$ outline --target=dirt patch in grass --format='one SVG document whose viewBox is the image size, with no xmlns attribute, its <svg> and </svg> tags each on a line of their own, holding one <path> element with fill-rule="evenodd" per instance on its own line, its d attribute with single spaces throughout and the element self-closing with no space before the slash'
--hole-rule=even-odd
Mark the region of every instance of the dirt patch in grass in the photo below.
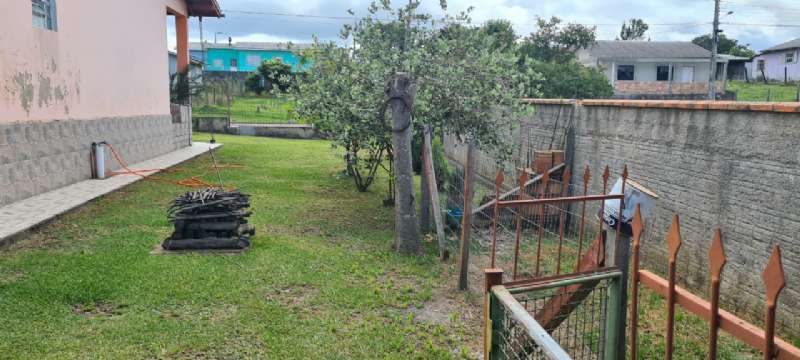
<svg viewBox="0 0 800 360">
<path fill-rule="evenodd" d="M 219 322 L 227 320 L 235 316 L 238 310 L 237 305 L 227 304 L 221 304 L 213 306 L 195 307 L 180 305 L 167 308 L 159 311 L 159 316 L 163 319 L 200 319 L 212 322 Z"/>
<path fill-rule="evenodd" d="M 25 277 L 25 273 L 17 271 L 12 271 L 12 272 L 5 274 L 0 274 L 0 286 L 8 285 L 17 281 Z"/>
<path fill-rule="evenodd" d="M 276 289 L 269 292 L 266 295 L 267 300 L 280 303 L 285 306 L 295 307 L 299 307 L 308 305 L 310 299 L 317 294 L 317 289 L 311 285 L 303 284 L 291 285 L 280 289 Z"/>
<path fill-rule="evenodd" d="M 127 307 L 123 304 L 115 304 L 110 302 L 100 301 L 94 303 L 74 305 L 72 310 L 74 314 L 88 318 L 99 317 L 109 317 L 122 314 L 124 309 Z"/>
</svg>

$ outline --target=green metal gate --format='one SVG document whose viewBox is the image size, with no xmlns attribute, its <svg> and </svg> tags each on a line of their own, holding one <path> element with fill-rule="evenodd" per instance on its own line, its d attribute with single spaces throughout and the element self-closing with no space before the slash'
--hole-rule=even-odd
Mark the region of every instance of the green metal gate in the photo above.
<svg viewBox="0 0 800 360">
<path fill-rule="evenodd" d="M 625 289 L 621 286 L 622 274 L 617 268 L 592 272 L 564 275 L 551 278 L 513 282 L 491 286 L 487 296 L 488 317 L 486 321 L 487 340 L 486 349 L 489 359 L 619 359 L 619 343 L 625 340 L 618 322 L 625 320 L 621 305 L 622 293 Z"/>
</svg>

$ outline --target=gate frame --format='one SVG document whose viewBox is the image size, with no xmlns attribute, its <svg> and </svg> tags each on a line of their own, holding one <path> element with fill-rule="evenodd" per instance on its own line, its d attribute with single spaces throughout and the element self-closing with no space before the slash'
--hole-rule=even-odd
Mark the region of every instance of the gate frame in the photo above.
<svg viewBox="0 0 800 360">
<path fill-rule="evenodd" d="M 619 268 L 612 267 L 576 273 L 556 275 L 542 278 L 513 281 L 502 283 L 503 269 L 484 269 L 485 279 L 484 330 L 484 359 L 498 359 L 498 354 L 493 352 L 494 324 L 500 320 L 496 318 L 496 306 L 506 306 L 519 322 L 524 325 L 534 342 L 538 344 L 550 359 L 572 359 L 569 355 L 513 296 L 519 293 L 549 289 L 595 281 L 608 280 L 608 301 L 606 319 L 604 326 L 606 336 L 603 343 L 603 359 L 617 359 L 620 354 L 625 354 L 619 352 L 619 343 L 625 341 L 624 327 L 621 334 L 619 320 L 625 315 L 625 311 L 620 302 L 622 294 L 627 289 L 623 284 L 623 273 Z M 497 298 L 501 304 L 491 300 Z"/>
</svg>

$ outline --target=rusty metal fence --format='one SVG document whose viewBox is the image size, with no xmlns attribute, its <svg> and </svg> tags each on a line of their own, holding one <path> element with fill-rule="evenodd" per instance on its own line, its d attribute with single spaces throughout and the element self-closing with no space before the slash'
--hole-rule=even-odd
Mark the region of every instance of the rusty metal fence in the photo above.
<svg viewBox="0 0 800 360">
<path fill-rule="evenodd" d="M 607 262 L 607 228 L 597 214 L 604 214 L 605 201 L 614 200 L 621 202 L 615 218 L 622 218 L 624 190 L 619 194 L 588 195 L 588 191 L 591 175 L 587 167 L 583 175 L 582 187 L 577 190 L 569 187 L 571 174 L 568 169 L 558 174 L 558 181 L 550 181 L 551 171 L 545 172 L 531 182 L 525 170 L 521 171 L 515 197 L 499 193 L 504 181 L 503 172 L 498 172 L 495 181 L 495 200 L 488 209 L 493 210 L 492 225 L 491 269 L 487 270 L 486 323 L 486 357 L 493 359 L 616 359 L 624 350 L 626 291 L 627 274 L 614 265 L 622 264 L 621 269 L 627 269 L 624 248 L 619 246 L 621 222 L 617 222 L 613 260 Z M 512 227 L 514 250 L 510 267 L 512 272 L 510 281 L 503 282 L 502 270 L 496 269 L 498 233 L 507 232 Z M 587 212 L 587 203 L 599 202 L 599 213 Z M 608 187 L 609 171 L 607 167 L 602 177 L 604 194 Z M 627 169 L 622 170 L 623 183 L 627 176 Z M 557 349 L 552 349 L 552 341 L 557 345 Z"/>
<path fill-rule="evenodd" d="M 708 301 L 676 285 L 677 259 L 682 243 L 679 216 L 674 214 L 666 239 L 668 254 L 667 279 L 663 278 L 652 272 L 640 268 L 639 255 L 642 235 L 644 231 L 644 220 L 637 205 L 632 223 L 632 274 L 630 320 L 630 359 L 638 359 L 638 314 L 639 290 L 642 284 L 666 299 L 665 348 L 664 359 L 672 359 L 674 355 L 676 311 L 676 305 L 680 305 L 685 310 L 700 317 L 708 323 L 709 342 L 708 347 L 709 359 L 715 359 L 718 351 L 718 333 L 720 329 L 749 345 L 762 351 L 763 359 L 800 359 L 800 349 L 779 338 L 775 334 L 776 310 L 778 297 L 785 286 L 785 278 L 782 263 L 780 246 L 775 245 L 770 258 L 762 274 L 765 290 L 765 300 L 766 304 L 763 329 L 721 309 L 719 305 L 721 276 L 727 261 L 724 250 L 722 230 L 718 228 L 712 234 L 708 253 L 710 282 L 709 286 Z"/>
</svg>

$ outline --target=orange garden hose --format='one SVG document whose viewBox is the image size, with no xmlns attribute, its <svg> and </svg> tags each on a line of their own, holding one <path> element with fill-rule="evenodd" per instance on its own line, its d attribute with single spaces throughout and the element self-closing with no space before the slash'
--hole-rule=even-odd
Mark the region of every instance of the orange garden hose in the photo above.
<svg viewBox="0 0 800 360">
<path fill-rule="evenodd" d="M 152 169 L 130 169 L 128 165 L 122 158 L 115 148 L 110 144 L 106 143 L 110 150 L 115 160 L 123 170 L 111 172 L 111 176 L 122 175 L 132 175 L 139 176 L 146 180 L 161 182 L 192 188 L 217 187 L 219 186 L 208 182 L 200 178 L 208 174 L 208 170 L 201 175 L 197 176 L 193 176 L 187 179 L 182 179 L 177 181 L 154 176 L 152 174 L 159 172 L 176 172 L 185 171 L 181 168 L 169 169 L 158 168 Z M 224 168 L 240 169 L 246 166 L 237 164 L 222 164 L 216 165 L 212 164 L 209 168 L 217 171 Z"/>
</svg>

